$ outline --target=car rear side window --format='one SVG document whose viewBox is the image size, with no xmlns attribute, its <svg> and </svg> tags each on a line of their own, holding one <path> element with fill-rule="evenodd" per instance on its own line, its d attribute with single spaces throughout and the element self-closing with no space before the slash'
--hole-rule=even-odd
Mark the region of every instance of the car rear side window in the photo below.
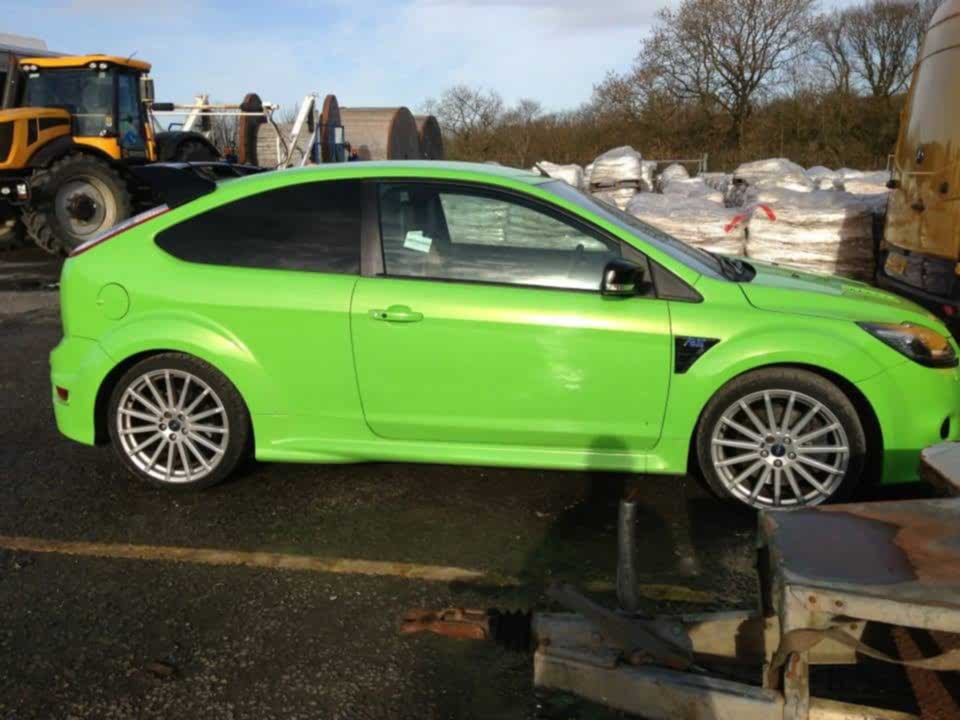
<svg viewBox="0 0 960 720">
<path fill-rule="evenodd" d="M 190 218 L 159 233 L 155 241 L 165 251 L 178 258 L 191 262 L 230 266 L 347 274 L 359 274 L 362 188 L 360 181 L 324 181 L 300 184 L 266 191 L 222 205 Z"/>
</svg>

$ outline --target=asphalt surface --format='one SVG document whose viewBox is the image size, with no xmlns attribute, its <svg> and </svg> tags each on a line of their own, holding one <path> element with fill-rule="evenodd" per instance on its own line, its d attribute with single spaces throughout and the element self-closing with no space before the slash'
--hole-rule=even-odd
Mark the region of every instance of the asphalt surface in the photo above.
<svg viewBox="0 0 960 720">
<path fill-rule="evenodd" d="M 47 356 L 60 337 L 55 262 L 29 251 L 0 257 L 0 536 L 120 545 L 129 544 L 275 553 L 463 568 L 483 573 L 477 581 L 448 583 L 396 577 L 136 559 L 0 550 L 0 718 L 609 718 L 617 715 L 566 697 L 534 697 L 531 658 L 490 645 L 452 641 L 432 636 L 400 637 L 396 629 L 401 612 L 412 607 L 544 608 L 546 585 L 558 579 L 576 583 L 604 602 L 613 602 L 616 503 L 628 488 L 638 488 L 647 611 L 697 611 L 751 607 L 756 603 L 753 553 L 754 515 L 717 502 L 694 479 L 390 464 L 331 466 L 250 464 L 234 481 L 198 494 L 171 494 L 149 488 L 127 475 L 109 448 L 86 448 L 58 436 L 51 411 Z M 909 707 L 903 674 L 883 669 L 861 683 L 826 681 L 863 701 Z"/>
</svg>

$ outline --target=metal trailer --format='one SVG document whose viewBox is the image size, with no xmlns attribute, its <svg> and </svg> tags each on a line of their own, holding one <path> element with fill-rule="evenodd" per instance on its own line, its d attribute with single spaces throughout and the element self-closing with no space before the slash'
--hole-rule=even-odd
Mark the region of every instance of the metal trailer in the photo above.
<svg viewBox="0 0 960 720">
<path fill-rule="evenodd" d="M 574 613 L 506 613 L 452 608 L 440 612 L 414 611 L 402 618 L 401 633 L 432 632 L 452 637 L 493 640 L 506 645 L 527 644 L 534 648 L 534 686 L 568 692 L 652 720 L 691 718 L 702 720 L 900 720 L 913 715 L 810 696 L 810 666 L 855 664 L 863 656 L 925 670 L 960 670 L 960 518 L 960 443 L 930 448 L 922 454 L 922 474 L 954 498 L 840 505 L 759 515 L 759 570 L 762 606 L 755 612 L 730 612 L 646 618 L 637 615 L 636 505 L 628 499 L 621 503 L 618 521 L 618 598 L 621 608 L 615 612 L 596 604 L 568 586 L 551 587 L 549 597 Z M 862 640 L 869 623 L 933 632 L 949 649 L 934 657 L 904 660 L 873 649 Z M 763 680 L 756 685 L 729 679 L 715 668 L 752 665 Z M 951 702 L 943 717 L 960 717 L 960 710 Z"/>
<path fill-rule="evenodd" d="M 279 124 L 273 119 L 280 105 L 262 102 L 258 96 L 251 93 L 239 104 L 211 104 L 206 94 L 196 96 L 193 104 L 154 103 L 151 114 L 153 119 L 159 126 L 161 118 L 184 118 L 183 122 L 174 124 L 182 131 L 209 132 L 211 118 L 223 118 L 237 122 L 240 137 L 239 162 L 277 169 L 282 169 L 332 161 L 343 161 L 344 135 L 334 95 L 326 96 L 321 108 L 316 94 L 307 94 L 300 104 L 294 122 L 290 125 Z M 269 137 L 260 139 L 259 126 L 269 126 L 273 131 Z"/>
</svg>

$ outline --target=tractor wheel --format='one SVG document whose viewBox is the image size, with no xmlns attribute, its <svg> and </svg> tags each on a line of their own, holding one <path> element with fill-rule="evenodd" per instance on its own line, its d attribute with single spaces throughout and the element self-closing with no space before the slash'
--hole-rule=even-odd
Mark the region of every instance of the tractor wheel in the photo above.
<svg viewBox="0 0 960 720">
<path fill-rule="evenodd" d="M 36 173 L 31 182 L 32 201 L 22 215 L 28 233 L 41 248 L 53 254 L 68 254 L 74 249 L 99 233 L 128 218 L 131 214 L 131 198 L 126 182 L 108 162 L 89 155 L 71 154 L 53 163 L 47 168 Z"/>
<path fill-rule="evenodd" d="M 212 151 L 210 147 L 196 140 L 189 140 L 180 144 L 176 149 L 174 156 L 174 161 L 185 162 L 197 162 L 214 161 L 219 159 L 217 155 Z"/>
</svg>

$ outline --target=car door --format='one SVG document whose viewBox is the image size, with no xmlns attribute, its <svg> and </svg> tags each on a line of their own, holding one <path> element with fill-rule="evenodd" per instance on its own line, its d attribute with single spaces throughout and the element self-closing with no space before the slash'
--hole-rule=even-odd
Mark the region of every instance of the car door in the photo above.
<svg viewBox="0 0 960 720">
<path fill-rule="evenodd" d="M 351 307 L 351 325 L 358 381 L 366 421 L 375 434 L 397 440 L 480 443 L 546 447 L 640 450 L 652 447 L 659 437 L 668 389 L 671 350 L 668 305 L 654 297 L 608 298 L 598 292 L 605 263 L 621 254 L 620 242 L 548 205 L 519 194 L 476 186 L 434 183 L 384 182 L 378 188 L 383 266 L 359 279 Z"/>
</svg>

